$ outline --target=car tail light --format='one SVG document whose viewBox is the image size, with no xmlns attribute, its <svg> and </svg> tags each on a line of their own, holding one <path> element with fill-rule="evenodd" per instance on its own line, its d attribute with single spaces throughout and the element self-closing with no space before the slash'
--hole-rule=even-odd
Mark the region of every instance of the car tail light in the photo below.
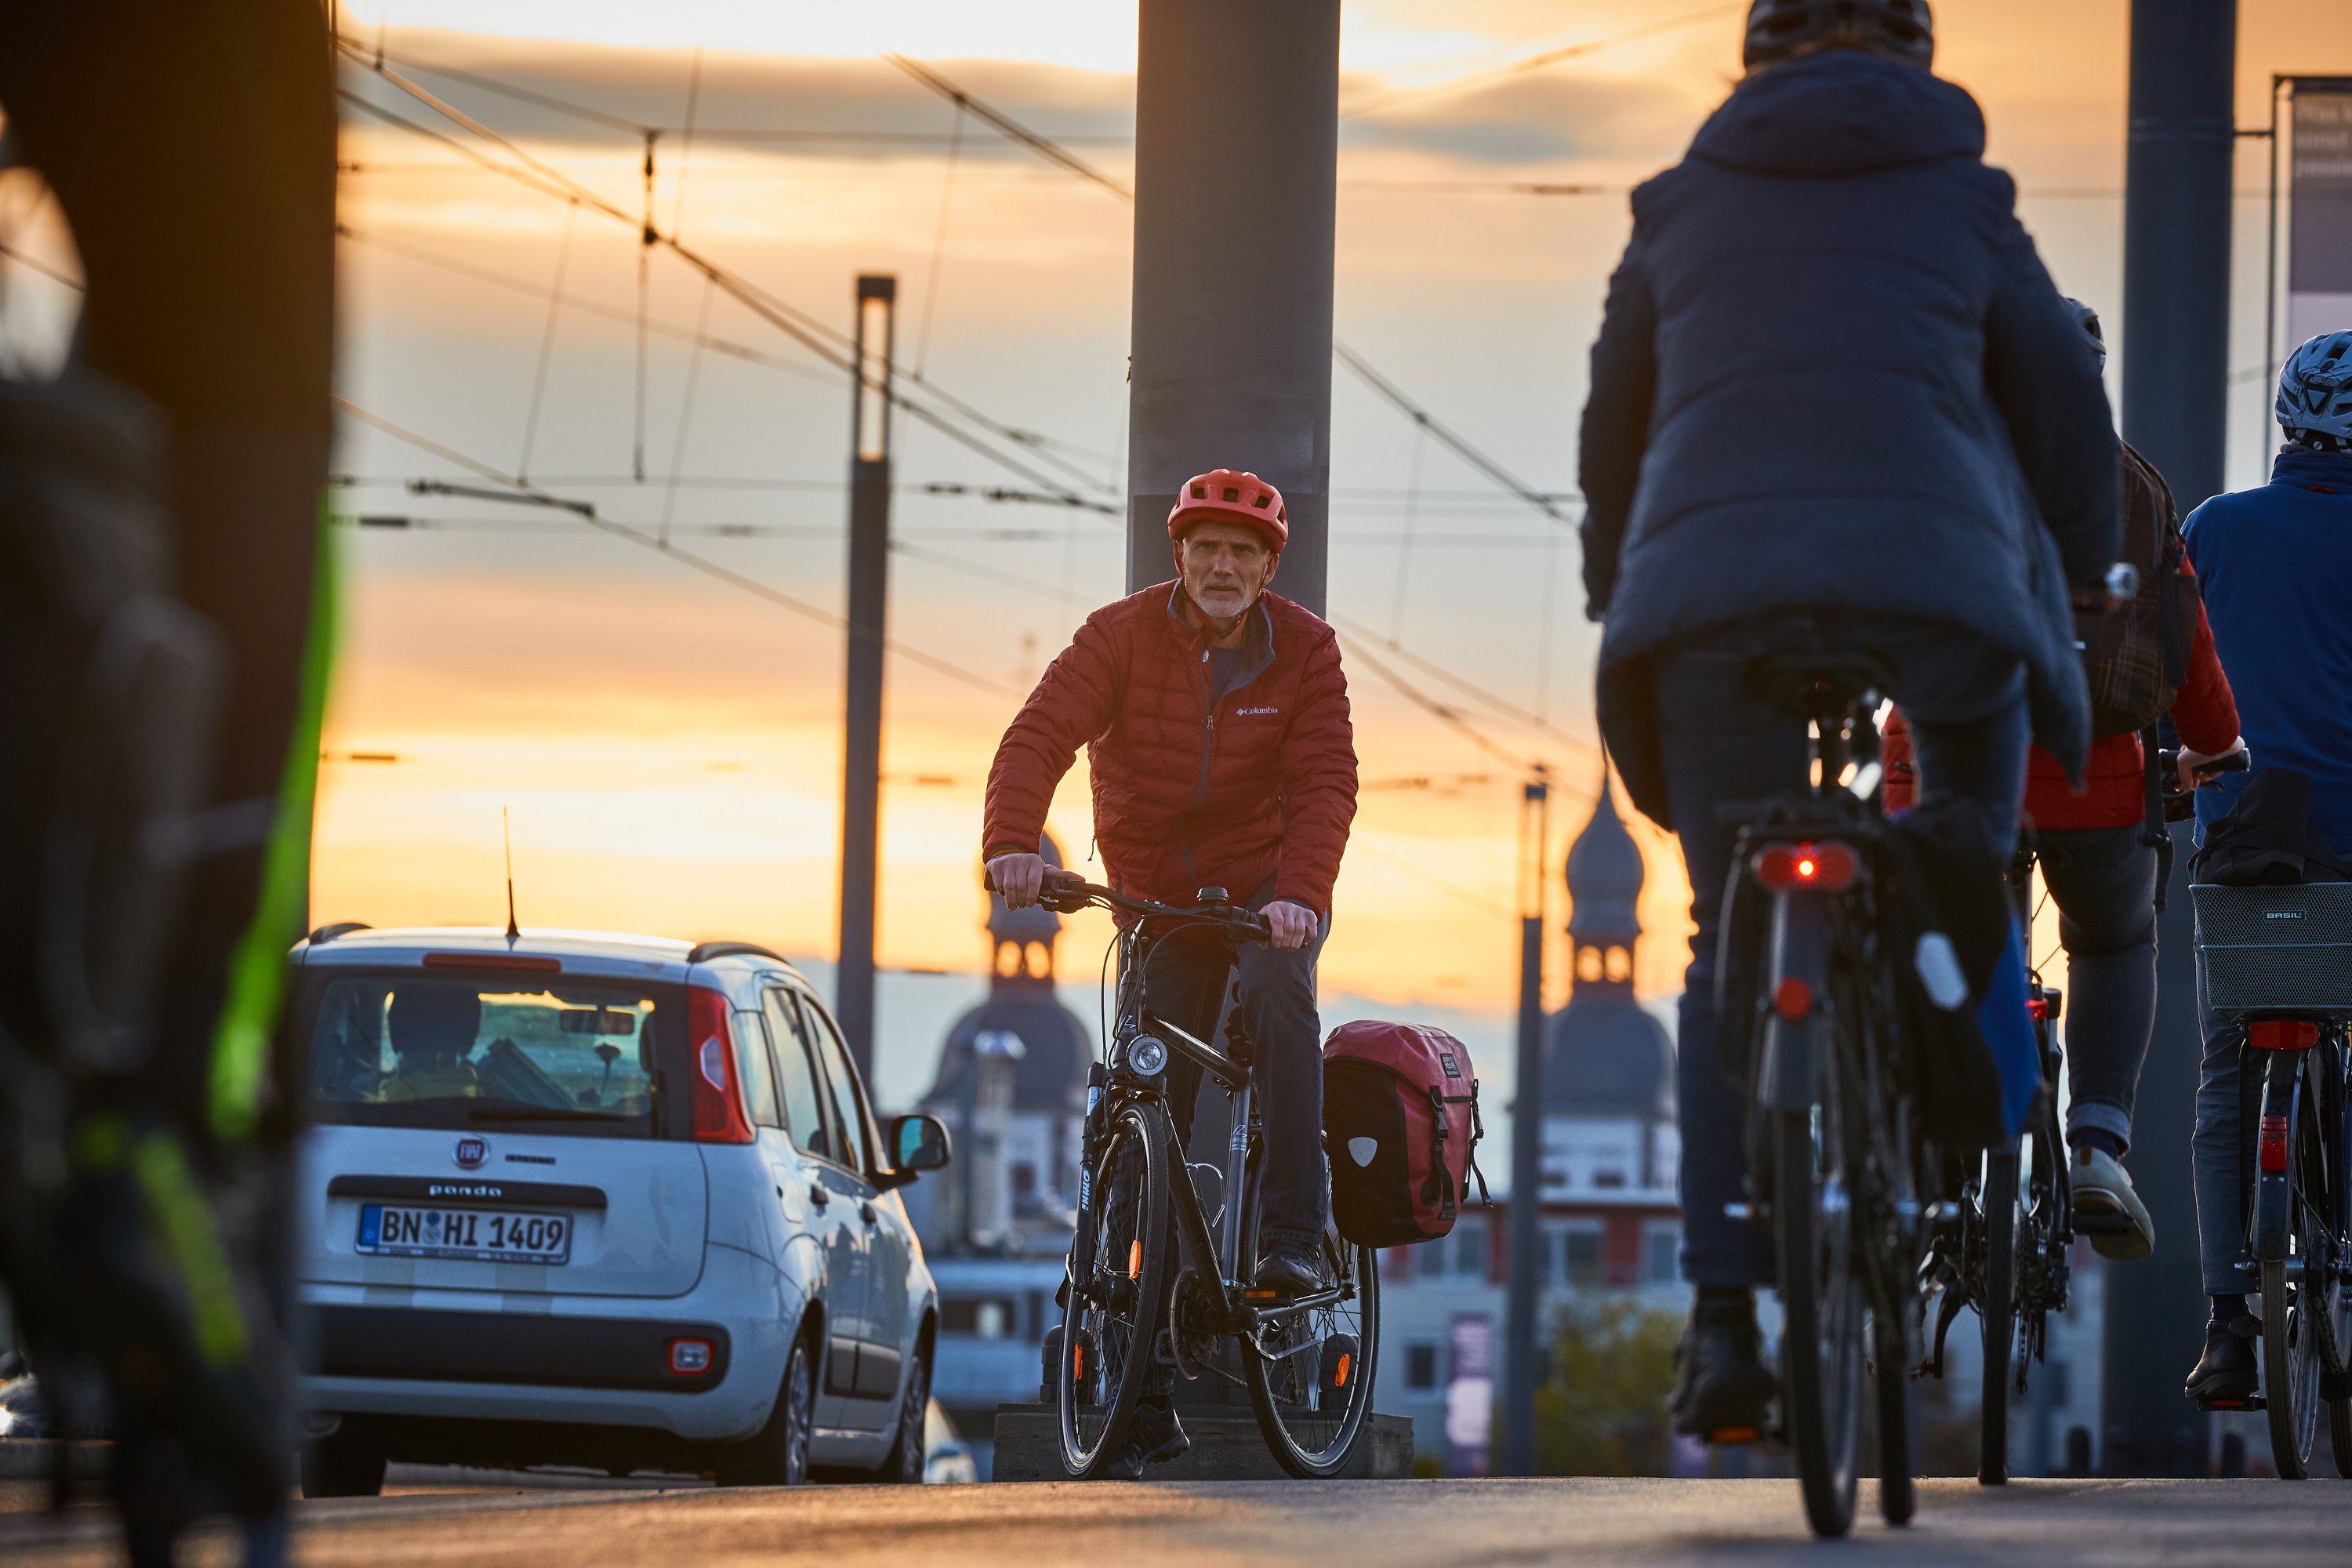
<svg viewBox="0 0 2352 1568">
<path fill-rule="evenodd" d="M 1858 870 L 1858 860 L 1851 847 L 1833 839 L 1812 843 L 1770 843 L 1758 853 L 1752 864 L 1753 872 L 1764 888 L 1775 891 L 1798 889 L 1841 890 L 1852 885 Z"/>
<path fill-rule="evenodd" d="M 698 1141 L 729 1143 L 751 1143 L 756 1137 L 746 1117 L 737 1079 L 728 999 L 716 990 L 697 986 L 688 988 L 689 1035 L 696 1042 L 692 1092 L 694 1138 Z"/>
<path fill-rule="evenodd" d="M 698 1376 L 708 1373 L 713 1364 L 713 1347 L 710 1342 L 699 1339 L 686 1338 L 670 1341 L 668 1348 L 668 1369 L 673 1374 L 682 1376 Z"/>
<path fill-rule="evenodd" d="M 2291 1051 L 2313 1048 L 2318 1042 L 2318 1027 L 2315 1022 L 2290 1020 L 2271 1020 L 2252 1024 L 2249 1027 L 2248 1046 L 2255 1050 Z"/>
<path fill-rule="evenodd" d="M 2288 1119 L 2284 1116 L 2263 1116 L 2260 1126 L 2259 1154 L 2260 1170 L 2268 1173 L 2282 1173 L 2288 1168 Z"/>
</svg>

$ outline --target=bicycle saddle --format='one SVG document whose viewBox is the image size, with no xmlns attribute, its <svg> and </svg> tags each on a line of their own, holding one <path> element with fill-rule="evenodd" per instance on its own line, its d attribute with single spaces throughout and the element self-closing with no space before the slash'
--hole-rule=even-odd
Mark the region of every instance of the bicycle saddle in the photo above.
<svg viewBox="0 0 2352 1568">
<path fill-rule="evenodd" d="M 1764 653 L 1750 660 L 1743 673 L 1743 687 L 1749 695 L 1795 715 L 1809 718 L 1840 715 L 1872 693 L 1888 693 L 1895 681 L 1894 668 L 1883 655 L 1869 649 L 1833 650 L 1791 649 Z"/>
</svg>

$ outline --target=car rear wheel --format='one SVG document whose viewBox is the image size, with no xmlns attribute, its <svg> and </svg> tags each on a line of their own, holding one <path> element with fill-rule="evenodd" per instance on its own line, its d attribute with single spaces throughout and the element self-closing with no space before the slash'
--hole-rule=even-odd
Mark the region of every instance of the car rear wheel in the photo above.
<svg viewBox="0 0 2352 1568">
<path fill-rule="evenodd" d="M 897 1436 L 888 1457 L 874 1474 L 874 1480 L 883 1484 L 919 1485 L 924 1483 L 927 1458 L 926 1430 L 929 1398 L 929 1371 L 926 1356 L 919 1347 L 908 1365 Z"/>
<path fill-rule="evenodd" d="M 810 1446 L 814 1425 L 814 1380 L 806 1337 L 794 1340 L 776 1405 L 765 1427 L 753 1439 L 722 1449 L 716 1470 L 717 1484 L 724 1487 L 802 1485 L 808 1479 Z"/>
<path fill-rule="evenodd" d="M 381 1496 L 388 1461 L 382 1447 L 369 1441 L 364 1433 L 347 1426 L 333 1434 L 303 1446 L 299 1462 L 300 1490 L 305 1499 L 369 1497 Z"/>
</svg>

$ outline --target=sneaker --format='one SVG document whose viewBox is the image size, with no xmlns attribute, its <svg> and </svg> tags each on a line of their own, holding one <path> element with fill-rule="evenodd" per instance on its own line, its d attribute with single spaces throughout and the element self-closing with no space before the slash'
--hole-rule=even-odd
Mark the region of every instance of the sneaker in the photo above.
<svg viewBox="0 0 2352 1568">
<path fill-rule="evenodd" d="M 1769 1423 L 1769 1406 L 1778 1391 L 1777 1379 L 1760 1360 L 1760 1338 L 1751 1312 L 1715 1311 L 1703 1307 L 1696 1311 L 1676 1355 L 1681 1374 L 1669 1404 L 1674 1431 L 1710 1442 L 1740 1443 L 1758 1441 Z"/>
<path fill-rule="evenodd" d="M 1332 1289 L 1334 1281 L 1320 1257 L 1284 1250 L 1271 1251 L 1259 1261 L 1253 1277 L 1253 1289 L 1244 1294 L 1250 1299 L 1262 1300 L 1268 1292 L 1280 1301 Z"/>
<path fill-rule="evenodd" d="M 2129 1175 L 2112 1156 L 2090 1144 L 2076 1146 L 2069 1176 L 2074 1209 L 2079 1217 L 2125 1222 L 2129 1227 L 2105 1226 L 2085 1232 L 2098 1256 L 2111 1260 L 2126 1261 L 2148 1258 L 2153 1248 L 2153 1226 L 2147 1211 L 2135 1190 Z"/>
<path fill-rule="evenodd" d="M 1129 1480 L 1139 1479 L 1147 1463 L 1165 1463 L 1189 1451 L 1190 1442 L 1171 1407 L 1146 1400 L 1138 1403 L 1132 1414 L 1124 1450 L 1103 1472 L 1104 1479 Z"/>
<path fill-rule="evenodd" d="M 2208 1322 L 2203 1353 L 2184 1384 L 2186 1397 L 2210 1404 L 2250 1401 L 2259 1390 L 2259 1357 L 2254 1342 L 2258 1331 L 2257 1321 L 2242 1314 L 2226 1323 Z"/>
</svg>

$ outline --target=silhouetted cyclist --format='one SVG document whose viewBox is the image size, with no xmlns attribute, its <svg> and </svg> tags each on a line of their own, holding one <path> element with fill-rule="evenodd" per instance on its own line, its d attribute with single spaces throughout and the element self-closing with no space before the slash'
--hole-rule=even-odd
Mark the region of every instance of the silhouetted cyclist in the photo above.
<svg viewBox="0 0 2352 1568">
<path fill-rule="evenodd" d="M 1770 650 L 1874 651 L 1888 667 L 1915 732 L 1925 795 L 1974 801 L 2005 860 L 2032 740 L 2079 777 L 2091 727 L 2068 591 L 2099 600 L 2120 532 L 2114 441 L 2102 383 L 2013 209 L 2012 182 L 1983 164 L 1983 117 L 1965 91 L 1931 75 L 1931 20 L 1921 0 L 1758 0 L 1748 16 L 1745 79 L 1698 133 L 1685 162 L 1634 192 L 1634 234 L 1611 285 L 1581 432 L 1588 612 L 1605 622 L 1598 696 L 1602 730 L 1636 805 L 1681 835 L 1698 926 L 1679 1020 L 1684 1271 L 1698 1289 L 1674 1407 L 1677 1429 L 1698 1434 L 1763 1427 L 1776 1383 L 1759 1359 L 1751 1289 L 1774 1279 L 1769 1233 L 1726 1211 L 1746 1198 L 1741 1102 L 1721 1072 L 1714 1005 L 1717 916 L 1736 831 L 1715 821 L 1717 803 L 1759 800 L 1802 787 L 1809 765 L 1806 731 L 1743 684 L 1750 661 Z"/>
<path fill-rule="evenodd" d="M 16 5 L 0 16 L 0 99 L 10 161 L 39 170 L 70 227 L 88 288 L 70 363 L 55 381 L 0 383 L 0 1248 L 20 1331 L 51 1391 L 102 1386 L 104 1409 L 68 1411 L 115 1437 L 113 1487 L 135 1563 L 169 1563 L 174 1538 L 198 1514 L 225 1510 L 247 1521 L 250 1560 L 281 1556 L 291 1423 L 284 1168 L 292 1117 L 274 1047 L 287 946 L 302 931 L 326 631 L 313 581 L 329 434 L 335 136 L 329 44 L 316 0 L 134 0 L 121 5 Z"/>
</svg>

